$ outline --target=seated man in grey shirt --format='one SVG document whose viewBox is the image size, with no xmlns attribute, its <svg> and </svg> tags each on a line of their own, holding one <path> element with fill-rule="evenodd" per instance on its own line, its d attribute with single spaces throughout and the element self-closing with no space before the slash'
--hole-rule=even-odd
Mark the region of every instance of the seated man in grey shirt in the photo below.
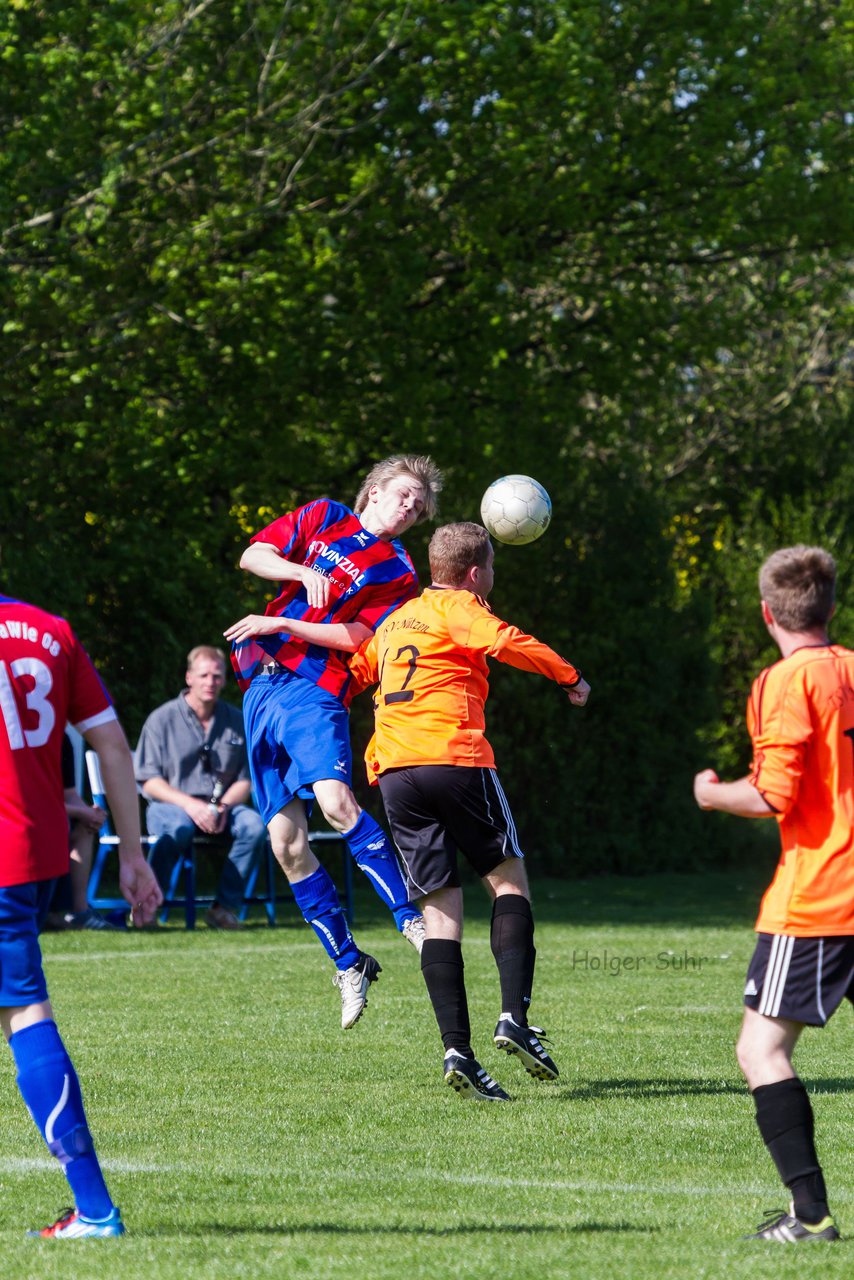
<svg viewBox="0 0 854 1280">
<path fill-rule="evenodd" d="M 250 876 L 263 854 L 267 832 L 261 816 L 247 805 L 251 791 L 242 713 L 239 709 L 218 699 L 226 680 L 226 659 L 222 650 L 203 644 L 192 649 L 187 658 L 186 690 L 153 711 L 144 724 L 135 753 L 135 775 L 147 803 L 146 828 L 151 836 L 170 836 L 176 845 L 176 857 L 189 851 L 191 841 L 199 832 L 232 838 L 215 899 L 205 919 L 212 928 L 235 929 L 242 927 L 238 917 Z"/>
</svg>

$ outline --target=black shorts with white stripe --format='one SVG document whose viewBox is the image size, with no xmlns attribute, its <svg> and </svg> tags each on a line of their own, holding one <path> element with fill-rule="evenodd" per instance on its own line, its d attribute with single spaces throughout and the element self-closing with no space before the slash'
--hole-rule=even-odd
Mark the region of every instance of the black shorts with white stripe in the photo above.
<svg viewBox="0 0 854 1280">
<path fill-rule="evenodd" d="M 844 998 L 854 1002 L 854 936 L 806 937 L 760 933 L 748 970 L 744 996 L 744 1005 L 768 1017 L 785 1019 L 813 1026 L 824 1026 Z"/>
<path fill-rule="evenodd" d="M 440 888 L 460 886 L 456 852 L 462 852 L 478 876 L 484 877 L 508 857 L 523 857 L 509 805 L 495 769 L 454 765 L 422 765 L 389 770 L 380 777 L 379 783 L 388 819 L 403 866 L 411 899 L 418 899 Z"/>
</svg>

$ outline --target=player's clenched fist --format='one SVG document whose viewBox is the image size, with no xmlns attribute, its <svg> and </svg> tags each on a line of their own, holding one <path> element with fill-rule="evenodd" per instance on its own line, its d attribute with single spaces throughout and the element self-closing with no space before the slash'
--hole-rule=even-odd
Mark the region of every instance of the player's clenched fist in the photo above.
<svg viewBox="0 0 854 1280">
<path fill-rule="evenodd" d="M 694 780 L 694 797 L 700 809 L 711 809 L 713 806 L 710 792 L 712 788 L 719 784 L 719 778 L 715 771 L 709 768 L 698 773 Z"/>
<path fill-rule="evenodd" d="M 584 706 L 588 699 L 590 692 L 590 685 L 582 677 L 575 685 L 567 689 L 568 698 L 573 705 L 580 706 Z"/>
</svg>

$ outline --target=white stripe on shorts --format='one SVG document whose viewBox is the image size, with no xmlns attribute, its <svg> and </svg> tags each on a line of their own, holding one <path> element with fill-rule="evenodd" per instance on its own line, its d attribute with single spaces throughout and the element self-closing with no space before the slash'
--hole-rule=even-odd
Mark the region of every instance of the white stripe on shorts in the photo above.
<svg viewBox="0 0 854 1280">
<path fill-rule="evenodd" d="M 487 793 L 486 780 L 488 775 L 492 780 L 504 820 L 503 825 L 506 831 L 504 846 L 505 856 L 515 856 L 523 859 L 524 855 L 519 843 L 516 827 L 509 804 L 495 770 L 483 768 L 481 771 L 484 793 L 488 816 L 492 819 L 491 807 Z M 507 841 L 509 837 L 511 853 L 507 852 Z"/>
<path fill-rule="evenodd" d="M 758 1011 L 765 1016 L 778 1017 L 795 940 L 794 936 L 775 935 L 772 942 L 771 951 L 763 985 L 763 992 Z"/>
<path fill-rule="evenodd" d="M 827 1024 L 827 1016 L 824 1009 L 822 999 L 822 989 L 821 989 L 823 965 L 823 952 L 824 940 L 822 937 L 819 941 L 816 980 L 816 1000 L 817 1010 L 823 1024 Z"/>
</svg>

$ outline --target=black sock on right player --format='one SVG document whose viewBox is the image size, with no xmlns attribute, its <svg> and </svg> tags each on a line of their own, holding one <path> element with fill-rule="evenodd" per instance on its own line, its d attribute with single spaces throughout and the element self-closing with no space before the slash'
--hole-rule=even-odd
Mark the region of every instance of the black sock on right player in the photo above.
<svg viewBox="0 0 854 1280">
<path fill-rule="evenodd" d="M 498 969 L 501 989 L 502 1011 L 508 1013 L 519 1025 L 527 1026 L 527 1011 L 530 1004 L 536 952 L 534 945 L 534 923 L 530 903 L 526 898 L 516 894 L 503 894 L 494 899 L 491 926 L 491 947 Z"/>
<path fill-rule="evenodd" d="M 460 942 L 446 939 L 427 939 L 423 944 L 421 955 L 421 968 L 445 1049 L 454 1049 L 468 1057 L 474 1057 L 470 1044 L 471 1031 L 464 977 L 464 964 Z"/>
<path fill-rule="evenodd" d="M 795 1216 L 809 1224 L 816 1224 L 829 1213 L 826 1189 L 814 1142 L 814 1117 L 809 1097 L 801 1080 L 796 1077 L 753 1089 L 757 1126 L 783 1182 L 792 1192 Z"/>
</svg>

